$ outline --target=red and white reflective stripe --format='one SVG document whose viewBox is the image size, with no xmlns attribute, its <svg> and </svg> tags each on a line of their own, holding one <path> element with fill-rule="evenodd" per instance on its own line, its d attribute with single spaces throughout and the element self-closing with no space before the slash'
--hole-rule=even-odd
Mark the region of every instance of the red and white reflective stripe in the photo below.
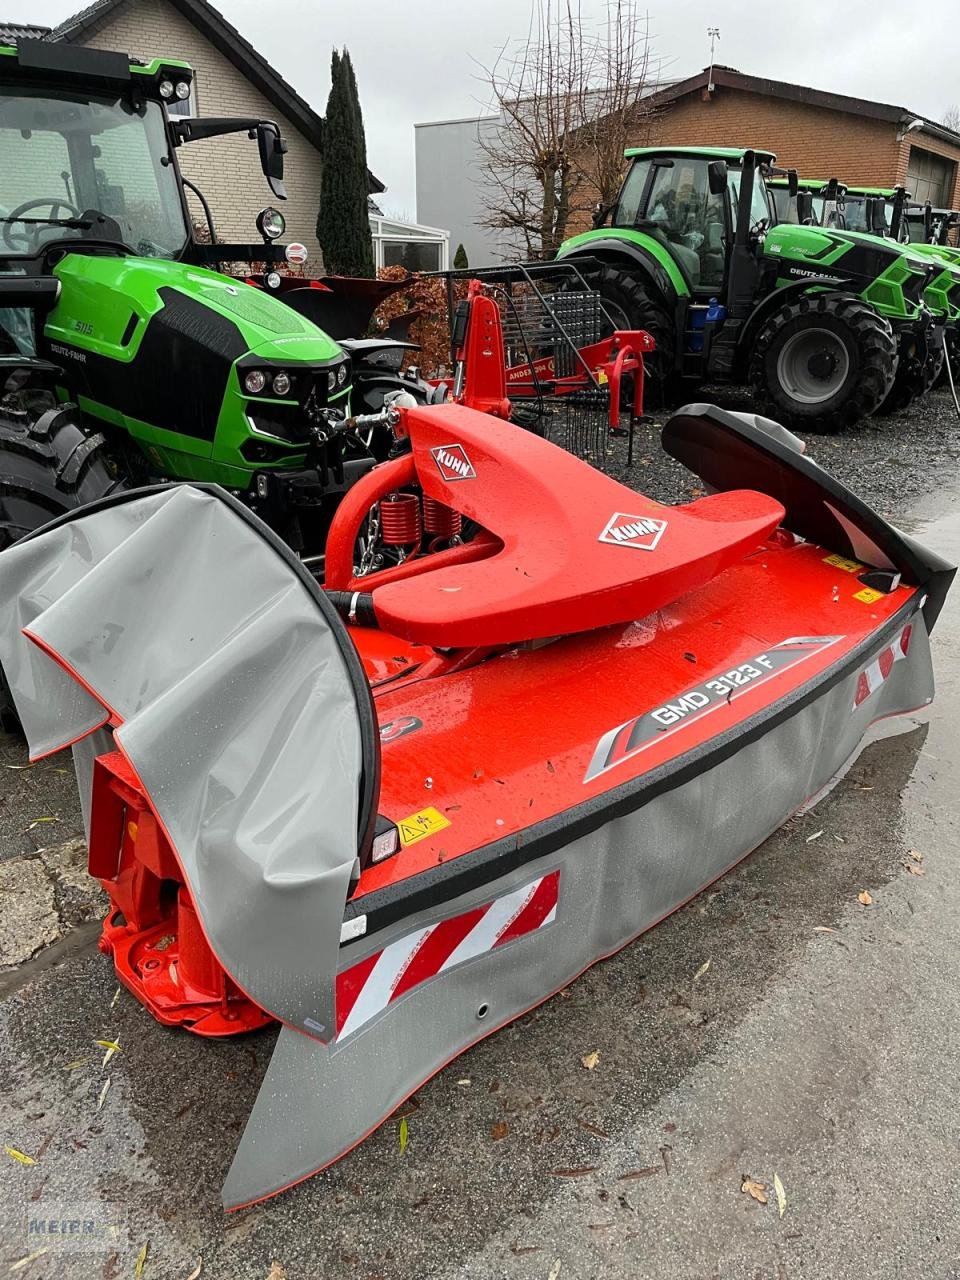
<svg viewBox="0 0 960 1280">
<path fill-rule="evenodd" d="M 512 892 L 463 913 L 411 932 L 338 975 L 336 999 L 338 1041 L 353 1033 L 399 997 L 437 975 L 546 926 L 556 919 L 560 872 L 559 868 Z"/>
<path fill-rule="evenodd" d="M 907 656 L 913 625 L 907 625 L 897 640 L 883 650 L 859 676 L 853 706 L 854 711 L 888 679 L 896 662 Z"/>
</svg>

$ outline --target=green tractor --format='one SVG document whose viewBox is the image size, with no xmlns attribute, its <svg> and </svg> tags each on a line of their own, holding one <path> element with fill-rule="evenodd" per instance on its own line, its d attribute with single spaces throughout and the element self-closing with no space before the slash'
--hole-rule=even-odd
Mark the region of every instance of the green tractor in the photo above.
<svg viewBox="0 0 960 1280">
<path fill-rule="evenodd" d="M 163 59 L 144 63 L 113 52 L 23 40 L 16 47 L 0 45 L 0 548 L 64 511 L 129 486 L 184 479 L 218 483 L 242 499 L 299 553 L 319 559 L 330 518 L 344 491 L 393 447 L 392 436 L 371 423 L 391 393 L 430 400 L 433 389 L 386 366 L 410 343 L 335 341 L 308 317 L 325 292 L 280 274 L 278 265 L 305 258 L 304 246 L 278 244 L 285 222 L 272 207 L 261 212 L 252 244 L 217 243 L 211 211 L 201 192 L 180 174 L 178 149 L 195 141 L 243 131 L 257 142 L 263 175 L 277 199 L 283 199 L 284 142 L 276 123 L 255 118 L 177 118 L 166 106 L 189 96 L 192 72 L 185 63 Z M 266 264 L 250 283 L 213 268 L 240 262 Z M 195 192 L 209 224 L 206 233 L 194 230 L 185 190 Z"/>
<path fill-rule="evenodd" d="M 907 188 L 849 187 L 833 178 L 826 182 L 801 178 L 794 183 L 781 175 L 768 179 L 768 187 L 778 220 L 788 218 L 796 207 L 799 220 L 825 227 L 857 232 L 907 245 L 911 254 L 924 258 L 940 269 L 929 281 L 922 297 L 935 322 L 923 362 L 900 366 L 895 384 L 879 412 L 891 412 L 905 407 L 915 395 L 923 395 L 941 379 L 947 357 L 955 365 L 960 331 L 960 250 L 938 242 L 942 229 L 931 208 L 912 205 Z M 909 216 L 917 210 L 923 215 L 919 222 Z M 917 235 L 918 226 L 928 234 L 926 240 Z"/>
<path fill-rule="evenodd" d="M 594 229 L 564 242 L 558 256 L 565 260 L 587 257 L 601 260 L 590 281 L 630 326 L 646 328 L 658 342 L 650 372 L 666 399 L 702 383 L 751 384 L 762 409 L 794 430 L 836 431 L 879 409 L 893 387 L 899 365 L 922 365 L 935 334 L 922 295 L 939 268 L 896 244 L 840 230 L 775 220 L 765 181 L 776 161 L 773 153 L 739 148 L 651 147 L 627 151 L 632 163 L 616 203 L 596 216 Z"/>
</svg>

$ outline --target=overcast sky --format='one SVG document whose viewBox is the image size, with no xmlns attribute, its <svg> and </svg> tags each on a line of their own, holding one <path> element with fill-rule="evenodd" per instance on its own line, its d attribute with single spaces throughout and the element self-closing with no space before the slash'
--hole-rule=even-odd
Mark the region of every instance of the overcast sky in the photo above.
<svg viewBox="0 0 960 1280">
<path fill-rule="evenodd" d="M 383 208 L 399 216 L 415 214 L 414 122 L 473 115 L 487 104 L 478 64 L 489 65 L 506 39 L 522 37 L 527 27 L 528 0 L 413 0 L 408 5 L 389 0 L 215 0 L 221 11 L 321 114 L 328 94 L 331 47 L 346 45 L 355 65 L 365 119 L 369 165 L 387 185 Z M 960 98 L 960 65 L 955 25 L 925 18 L 923 6 L 873 0 L 806 0 L 798 5 L 732 0 L 651 0 L 648 11 L 657 54 L 668 66 L 668 75 L 682 77 L 705 67 L 709 60 L 708 25 L 721 28 L 716 60 L 743 71 L 900 105 L 935 119 Z M 0 18 L 53 25 L 85 5 L 87 0 L 0 0 Z M 583 0 L 584 11 L 603 11 L 603 0 Z"/>
</svg>

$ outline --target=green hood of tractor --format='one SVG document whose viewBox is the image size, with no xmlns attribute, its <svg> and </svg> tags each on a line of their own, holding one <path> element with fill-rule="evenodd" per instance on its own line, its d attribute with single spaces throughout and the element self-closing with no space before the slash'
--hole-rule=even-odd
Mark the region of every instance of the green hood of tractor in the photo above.
<svg viewBox="0 0 960 1280">
<path fill-rule="evenodd" d="M 256 469 L 301 466 L 308 445 L 303 407 L 308 398 L 319 407 L 346 404 L 351 382 L 341 374 L 347 357 L 336 342 L 278 298 L 240 280 L 173 260 L 69 253 L 53 269 L 61 284 L 61 295 L 44 326 L 45 353 L 63 369 L 62 397 L 76 400 L 88 415 L 128 432 L 163 474 L 246 489 Z M 263 370 L 268 383 L 257 395 L 246 390 L 244 377 L 255 369 Z M 282 369 L 290 377 L 291 389 L 281 397 L 272 392 L 272 377 Z M 342 376 L 327 390 L 331 366 Z"/>
<path fill-rule="evenodd" d="M 784 283 L 821 276 L 833 279 L 861 297 L 892 320 L 914 320 L 920 318 L 927 288 L 933 275 L 929 261 L 913 252 L 914 247 L 864 233 L 791 224 L 777 224 L 766 233 L 763 249 L 764 257 L 778 261 L 778 282 Z"/>
</svg>

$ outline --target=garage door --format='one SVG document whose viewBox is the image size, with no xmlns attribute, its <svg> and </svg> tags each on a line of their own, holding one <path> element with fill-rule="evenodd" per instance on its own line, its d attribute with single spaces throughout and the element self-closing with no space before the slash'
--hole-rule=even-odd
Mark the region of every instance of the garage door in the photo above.
<svg viewBox="0 0 960 1280">
<path fill-rule="evenodd" d="M 916 147 L 911 147 L 907 175 L 907 186 L 916 200 L 920 203 L 930 202 L 934 207 L 944 207 L 948 205 L 954 182 L 955 164 L 943 157 Z"/>
</svg>

